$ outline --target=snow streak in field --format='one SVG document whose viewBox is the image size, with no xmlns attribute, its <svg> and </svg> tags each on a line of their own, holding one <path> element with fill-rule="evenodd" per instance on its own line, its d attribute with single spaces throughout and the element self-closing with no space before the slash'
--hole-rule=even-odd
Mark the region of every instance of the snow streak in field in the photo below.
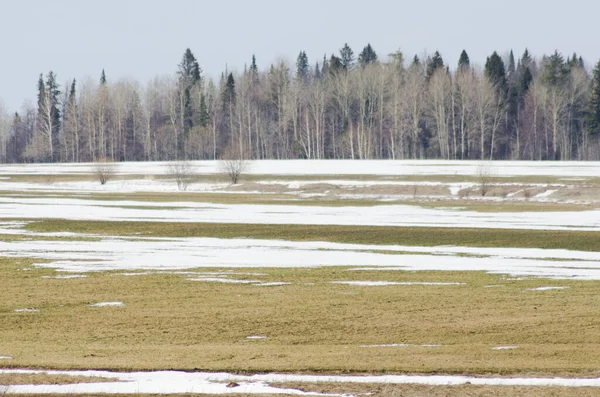
<svg viewBox="0 0 600 397">
<path fill-rule="evenodd" d="M 278 205 L 224 204 L 205 203 L 114 201 L 88 200 L 69 198 L 20 198 L 0 197 L 0 218 L 11 218 L 30 219 L 43 218 L 77 220 L 128 221 L 191 222 L 265 224 L 355 225 L 489 228 L 554 230 L 600 230 L 600 211 L 594 210 L 575 212 L 554 212 L 484 213 L 464 210 L 427 208 L 405 205 L 389 205 L 366 207 L 333 207 Z"/>
<path fill-rule="evenodd" d="M 77 394 L 89 393 L 132 394 L 148 393 L 159 394 L 191 393 L 226 394 L 234 393 L 263 394 L 284 394 L 311 395 L 294 389 L 283 389 L 272 387 L 268 383 L 289 382 L 318 383 L 361 383 L 414 384 L 435 385 L 439 386 L 471 384 L 477 385 L 515 386 L 593 387 L 600 387 L 600 378 L 494 378 L 459 376 L 433 375 L 426 376 L 412 375 L 349 376 L 277 374 L 237 375 L 226 373 L 189 373 L 173 371 L 140 372 L 126 373 L 103 371 L 48 371 L 26 370 L 0 370 L 0 374 L 26 374 L 45 373 L 51 375 L 62 375 L 107 378 L 118 378 L 116 382 L 57 385 L 26 385 L 10 386 L 9 393 L 47 394 L 54 393 Z M 231 382 L 239 383 L 237 387 L 226 387 Z"/>
</svg>

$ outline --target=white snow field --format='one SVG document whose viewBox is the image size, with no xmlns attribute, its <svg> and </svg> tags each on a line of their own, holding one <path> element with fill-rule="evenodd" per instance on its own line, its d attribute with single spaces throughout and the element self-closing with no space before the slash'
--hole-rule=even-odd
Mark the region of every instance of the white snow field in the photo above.
<svg viewBox="0 0 600 397">
<path fill-rule="evenodd" d="M 55 241 L 35 240 L 36 236 L 46 236 L 46 233 L 36 233 L 23 230 L 24 222 L 0 222 L 0 233 L 23 234 L 32 239 L 24 240 L 0 241 L 0 255 L 6 257 L 27 257 L 50 260 L 36 266 L 52 268 L 65 272 L 78 273 L 114 270 L 130 271 L 135 270 L 172 271 L 206 267 L 237 268 L 273 268 L 343 266 L 361 266 L 368 269 L 466 271 L 478 270 L 491 273 L 564 279 L 600 280 L 600 252 L 574 251 L 558 249 L 514 248 L 498 248 L 447 246 L 428 247 L 412 246 L 336 243 L 328 242 L 301 242 L 261 239 L 183 238 L 131 238 L 112 236 L 85 242 L 74 240 Z M 227 278 L 225 274 L 205 274 L 200 277 L 189 277 L 193 281 L 234 282 L 261 285 L 269 285 L 256 280 L 239 280 Z"/>
<path fill-rule="evenodd" d="M 443 385 L 461 385 L 532 386 L 593 387 L 600 387 L 600 378 L 502 378 L 434 375 L 427 376 L 407 375 L 356 376 L 277 374 L 238 375 L 226 373 L 192 373 L 172 371 L 140 372 L 125 373 L 104 371 L 58 371 L 12 370 L 0 370 L 0 374 L 39 374 L 81 376 L 119 379 L 115 382 L 87 383 L 60 385 L 24 385 L 10 386 L 8 394 L 77 394 L 92 393 L 123 394 L 127 393 L 136 394 L 144 393 L 163 394 L 190 393 L 215 394 L 235 394 L 239 393 L 260 394 L 282 394 L 336 396 L 342 396 L 342 394 L 329 394 L 307 393 L 294 389 L 285 389 L 273 387 L 268 383 L 285 382 L 330 383 L 367 383 Z M 236 387 L 227 387 L 229 382 L 235 382 L 240 385 Z"/>
<path fill-rule="evenodd" d="M 247 173 L 255 175 L 301 175 L 305 176 L 330 175 L 368 175 L 391 176 L 414 175 L 454 175 L 477 176 L 480 172 L 482 166 L 488 167 L 495 176 L 511 177 L 522 176 L 591 177 L 600 176 L 600 162 L 484 161 L 412 160 L 259 160 L 249 162 Z M 90 163 L 69 164 L 12 164 L 0 166 L 0 175 L 27 174 L 31 175 L 66 174 L 93 174 L 94 164 Z M 126 162 L 117 164 L 116 173 L 124 175 L 159 175 L 168 173 L 168 162 Z M 221 174 L 221 161 L 194 161 L 190 163 L 197 173 L 204 175 Z"/>
<path fill-rule="evenodd" d="M 600 230 L 600 210 L 553 212 L 481 212 L 449 208 L 428 208 L 406 205 L 356 206 L 325 207 L 302 205 L 224 204 L 197 202 L 156 202 L 91 200 L 71 198 L 22 198 L 0 197 L 0 219 L 35 219 L 39 218 L 77 220 L 186 222 L 265 224 L 342 225 L 451 227 L 555 230 Z"/>
</svg>

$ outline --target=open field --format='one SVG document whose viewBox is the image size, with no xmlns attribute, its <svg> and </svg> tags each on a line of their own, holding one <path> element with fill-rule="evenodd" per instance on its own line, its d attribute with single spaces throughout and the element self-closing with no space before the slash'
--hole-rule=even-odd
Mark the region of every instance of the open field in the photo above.
<svg viewBox="0 0 600 397">
<path fill-rule="evenodd" d="M 494 173 L 483 196 L 479 162 L 273 162 L 253 162 L 250 176 L 239 185 L 231 186 L 219 175 L 216 162 L 195 162 L 197 176 L 186 191 L 178 191 L 164 164 L 127 163 L 119 165 L 117 177 L 103 186 L 95 180 L 89 165 L 30 165 L 0 166 L 0 369 L 77 370 L 71 373 L 24 373 L 0 371 L 0 385 L 12 384 L 9 393 L 98 393 L 113 387 L 111 393 L 134 394 L 170 393 L 302 394 L 306 392 L 336 395 L 370 393 L 377 396 L 514 395 L 585 396 L 600 392 L 600 219 L 600 163 L 490 163 Z M 125 371 L 156 371 L 161 370 L 191 371 L 152 375 L 163 383 L 149 383 Z M 122 380 L 88 384 L 88 369 L 114 371 L 101 376 Z M 381 378 L 374 382 L 342 377 L 346 375 L 409 375 L 405 378 Z M 292 378 L 296 375 L 339 375 L 334 379 Z M 258 374 L 272 378 L 243 377 Z"/>
</svg>

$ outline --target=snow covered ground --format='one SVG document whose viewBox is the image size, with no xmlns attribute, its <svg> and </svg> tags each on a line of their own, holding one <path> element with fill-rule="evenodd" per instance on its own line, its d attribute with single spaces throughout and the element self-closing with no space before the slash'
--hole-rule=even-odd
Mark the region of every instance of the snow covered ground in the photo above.
<svg viewBox="0 0 600 397">
<path fill-rule="evenodd" d="M 72 198 L 22 198 L 0 197 L 0 218 L 11 219 L 28 219 L 43 218 L 77 220 L 131 221 L 238 223 L 251 224 L 287 224 L 342 225 L 407 226 L 486 228 L 561 230 L 600 230 L 600 210 L 591 210 L 572 212 L 523 212 L 519 213 L 497 212 L 480 212 L 449 208 L 426 208 L 406 205 L 354 206 L 325 207 L 301 205 L 285 205 L 223 204 L 196 202 L 156 202 L 91 200 Z"/>
<path fill-rule="evenodd" d="M 5 231 L 11 234 L 23 233 L 32 239 L 0 242 L 0 255 L 6 257 L 28 257 L 51 260 L 37 265 L 73 273 L 114 270 L 129 271 L 133 270 L 172 271 L 206 267 L 237 268 L 250 268 L 269 267 L 274 268 L 340 266 L 357 266 L 361 269 L 423 270 L 462 271 L 477 270 L 519 276 L 531 276 L 561 279 L 577 279 L 600 280 L 600 252 L 587 252 L 551 249 L 511 248 L 486 248 L 445 246 L 431 247 L 388 245 L 351 244 L 324 242 L 298 242 L 278 240 L 199 238 L 141 238 L 105 237 L 98 241 L 47 241 L 34 239 L 38 234 L 21 230 L 22 222 L 0 224 L 0 234 Z M 231 282 L 233 280 L 220 274 L 204 274 L 195 281 Z M 264 285 L 258 279 L 251 284 Z"/>
<path fill-rule="evenodd" d="M 45 373 L 51 375 L 63 375 L 105 378 L 117 378 L 116 382 L 87 383 L 60 385 L 24 385 L 10 386 L 8 394 L 49 394 L 53 393 L 76 394 L 92 393 L 121 394 L 129 393 L 134 394 L 146 393 L 163 394 L 188 393 L 219 394 L 235 394 L 239 393 L 258 394 L 281 394 L 339 396 L 342 394 L 327 394 L 307 393 L 294 389 L 286 389 L 270 386 L 269 383 L 288 382 L 321 383 L 365 383 L 409 384 L 438 385 L 436 386 L 469 384 L 476 385 L 519 386 L 600 387 L 600 378 L 505 378 L 433 375 L 426 376 L 408 375 L 353 376 L 278 374 L 237 375 L 226 373 L 205 373 L 199 372 L 191 373 L 172 371 L 142 372 L 124 373 L 104 371 L 59 371 L 13 370 L 0 370 L 0 374 L 28 374 Z M 227 387 L 231 382 L 235 382 L 239 386 Z"/>
<path fill-rule="evenodd" d="M 510 177 L 515 176 L 600 177 L 600 162 L 552 162 L 516 161 L 457 161 L 435 160 L 260 160 L 249 162 L 248 174 L 263 175 L 374 175 L 389 176 L 412 175 L 478 175 L 483 166 L 488 168 L 494 176 Z M 91 174 L 95 165 L 88 163 L 79 164 L 13 164 L 0 166 L 0 175 L 29 174 Z M 120 174 L 159 175 L 168 173 L 168 162 L 128 162 L 117 164 L 116 172 Z M 195 161 L 191 163 L 198 174 L 209 175 L 221 173 L 220 161 Z"/>
</svg>

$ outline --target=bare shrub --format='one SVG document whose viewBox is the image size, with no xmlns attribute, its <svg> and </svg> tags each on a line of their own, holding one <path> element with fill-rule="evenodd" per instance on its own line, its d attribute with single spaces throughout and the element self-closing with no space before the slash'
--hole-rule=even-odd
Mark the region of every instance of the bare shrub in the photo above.
<svg viewBox="0 0 600 397">
<path fill-rule="evenodd" d="M 494 175 L 494 172 L 490 163 L 480 163 L 477 167 L 476 171 L 476 175 L 478 179 L 480 192 L 483 198 L 490 189 L 491 182 Z"/>
<path fill-rule="evenodd" d="M 93 168 L 93 172 L 98 181 L 104 186 L 108 181 L 114 177 L 116 173 L 117 167 L 116 163 L 110 161 L 106 159 L 99 159 L 94 163 Z"/>
<path fill-rule="evenodd" d="M 248 171 L 250 165 L 248 153 L 238 150 L 229 147 L 221 156 L 220 167 L 221 173 L 231 180 L 231 184 L 237 184 L 242 176 Z"/>
<path fill-rule="evenodd" d="M 176 181 L 177 186 L 179 191 L 185 191 L 188 187 L 192 180 L 195 174 L 195 168 L 190 161 L 184 160 L 171 162 L 167 166 L 167 174 Z"/>
<path fill-rule="evenodd" d="M 418 193 L 419 187 L 420 186 L 416 183 L 412 185 L 412 195 L 413 199 L 415 199 Z"/>
<path fill-rule="evenodd" d="M 462 189 L 458 191 L 458 195 L 460 199 L 468 198 L 470 193 L 468 189 Z"/>
<path fill-rule="evenodd" d="M 532 190 L 528 189 L 524 189 L 523 191 L 523 195 L 526 201 L 528 201 L 530 197 L 531 197 L 533 193 Z"/>
</svg>

